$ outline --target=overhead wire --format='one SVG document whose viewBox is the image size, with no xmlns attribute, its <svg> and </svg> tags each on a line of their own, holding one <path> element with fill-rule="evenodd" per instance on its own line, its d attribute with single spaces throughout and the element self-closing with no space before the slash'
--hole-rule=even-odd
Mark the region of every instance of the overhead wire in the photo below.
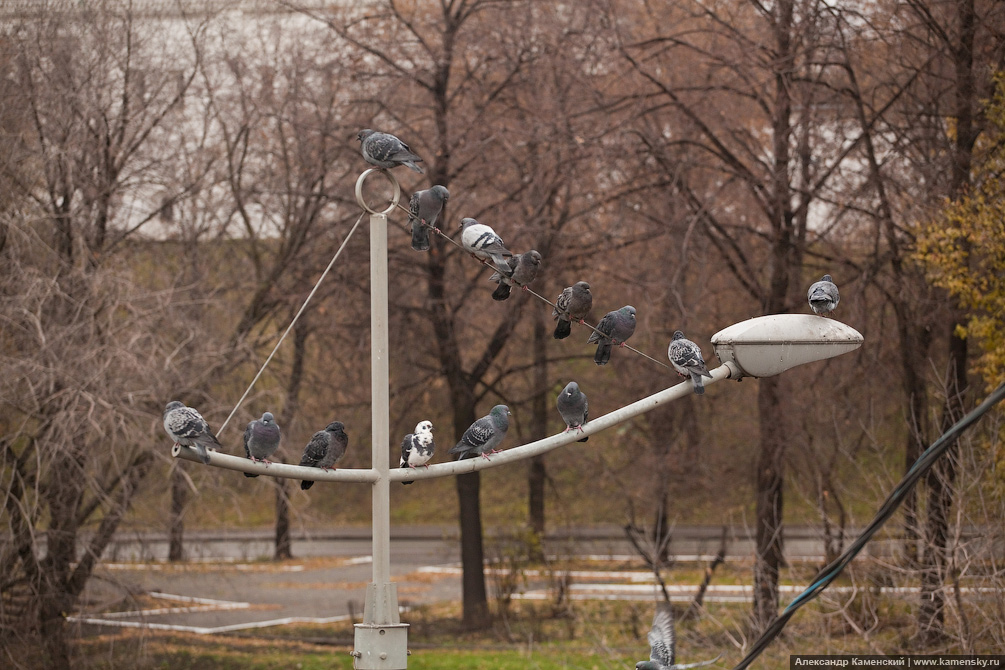
<svg viewBox="0 0 1005 670">
<path fill-rule="evenodd" d="M 797 610 L 818 596 L 835 579 L 893 514 L 920 479 L 969 427 L 1005 397 L 1005 383 L 999 386 L 976 408 L 965 416 L 942 435 L 919 457 L 880 507 L 873 520 L 859 536 L 847 547 L 843 553 L 820 571 L 812 583 L 790 603 L 753 644 L 751 649 L 733 670 L 744 670 L 764 651 L 774 638 L 778 636 L 789 620 Z"/>
</svg>

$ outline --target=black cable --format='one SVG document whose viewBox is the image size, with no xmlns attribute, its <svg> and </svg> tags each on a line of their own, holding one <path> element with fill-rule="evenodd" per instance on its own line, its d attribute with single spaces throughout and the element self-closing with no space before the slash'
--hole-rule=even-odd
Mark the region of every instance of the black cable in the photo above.
<svg viewBox="0 0 1005 670">
<path fill-rule="evenodd" d="M 775 619 L 753 644 L 751 650 L 733 670 L 742 670 L 748 667 L 781 632 L 788 621 L 797 610 L 819 595 L 841 572 L 861 550 L 872 537 L 894 513 L 917 482 L 958 438 L 969 427 L 1005 397 L 1005 382 L 998 387 L 976 408 L 951 427 L 921 455 L 882 505 L 871 523 L 841 555 L 821 570 L 812 584 L 791 602 L 779 617 Z"/>
</svg>

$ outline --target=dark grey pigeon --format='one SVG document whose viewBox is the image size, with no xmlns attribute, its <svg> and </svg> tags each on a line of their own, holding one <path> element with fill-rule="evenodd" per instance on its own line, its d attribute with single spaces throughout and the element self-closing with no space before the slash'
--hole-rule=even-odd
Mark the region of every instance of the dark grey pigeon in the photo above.
<svg viewBox="0 0 1005 670">
<path fill-rule="evenodd" d="M 336 421 L 327 425 L 323 431 L 316 432 L 306 446 L 299 466 L 317 467 L 326 471 L 330 469 L 344 456 L 348 443 L 348 437 L 344 430 L 343 422 Z M 304 480 L 301 484 L 301 490 L 308 490 L 313 486 L 314 481 Z"/>
<path fill-rule="evenodd" d="M 246 456 L 254 462 L 261 461 L 267 466 L 271 463 L 267 459 L 276 452 L 280 444 L 281 438 L 280 427 L 276 424 L 272 412 L 265 412 L 260 419 L 249 422 L 243 436 Z M 257 477 L 260 475 L 245 472 L 245 477 Z"/>
<path fill-rule="evenodd" d="M 554 333 L 554 339 L 563 339 L 571 335 L 571 324 L 572 320 L 582 323 L 592 308 L 593 297 L 588 282 L 580 281 L 570 287 L 565 288 L 555 301 L 557 309 L 553 309 L 553 315 L 558 321 Z"/>
<path fill-rule="evenodd" d="M 417 191 L 411 196 L 409 219 L 412 234 L 411 243 L 412 248 L 417 251 L 426 251 L 430 249 L 429 229 L 438 230 L 435 226 L 437 219 L 441 212 L 444 204 L 449 198 L 449 191 L 441 185 L 435 185 L 429 189 Z"/>
<path fill-rule="evenodd" d="M 493 299 L 499 301 L 506 300 L 510 295 L 511 287 L 515 285 L 522 288 L 528 287 L 536 277 L 541 267 L 542 255 L 534 249 L 507 259 L 507 263 L 512 270 L 512 274 L 508 277 L 496 272 L 489 277 L 490 281 L 496 281 L 499 285 L 492 295 Z"/>
<path fill-rule="evenodd" d="M 496 270 L 505 276 L 509 276 L 513 271 L 506 260 L 514 255 L 505 246 L 503 241 L 494 231 L 491 227 L 480 223 L 472 218 L 465 218 L 461 220 L 462 230 L 461 239 L 463 248 L 480 260 L 492 265 Z"/>
<path fill-rule="evenodd" d="M 166 431 L 177 445 L 193 447 L 204 464 L 208 464 L 210 459 L 206 448 L 222 449 L 222 446 L 210 429 L 208 424 L 198 411 L 178 401 L 171 401 L 166 405 L 163 415 L 163 424 Z"/>
<path fill-rule="evenodd" d="M 400 165 L 405 165 L 415 172 L 424 173 L 423 169 L 417 165 L 422 159 L 411 151 L 409 146 L 393 135 L 365 128 L 358 133 L 357 138 L 361 143 L 361 153 L 367 162 L 380 168 L 390 169 Z"/>
<path fill-rule="evenodd" d="M 499 404 L 493 407 L 489 414 L 475 421 L 465 432 L 459 441 L 448 453 L 456 455 L 456 460 L 461 460 L 479 455 L 488 460 L 488 454 L 497 452 L 496 448 L 503 440 L 508 429 L 510 412 L 507 406 Z"/>
<path fill-rule="evenodd" d="M 419 421 L 412 433 L 405 436 L 401 445 L 401 457 L 399 468 L 409 467 L 413 468 L 425 465 L 426 467 L 434 454 L 435 446 L 433 438 L 433 425 L 429 420 Z M 412 484 L 412 481 L 403 481 L 404 485 Z"/>
<path fill-rule="evenodd" d="M 557 398 L 557 407 L 567 426 L 566 432 L 578 429 L 581 433 L 588 420 L 588 403 L 587 396 L 580 390 L 578 384 L 574 381 L 570 381 Z M 577 441 L 582 442 L 589 441 L 587 436 Z"/>
<path fill-rule="evenodd" d="M 685 377 L 690 376 L 693 382 L 693 390 L 695 394 L 701 395 L 705 392 L 701 377 L 712 377 L 705 364 L 700 348 L 693 342 L 685 338 L 680 330 L 674 332 L 671 343 L 668 348 L 668 357 L 674 368 L 680 375 Z"/>
<path fill-rule="evenodd" d="M 658 604 L 656 610 L 652 627 L 647 636 L 650 647 L 650 660 L 637 662 L 635 670 L 687 670 L 711 665 L 719 660 L 721 654 L 712 660 L 688 664 L 675 664 L 676 643 L 673 614 L 669 604 L 664 602 Z"/>
<path fill-rule="evenodd" d="M 587 343 L 598 343 L 594 361 L 598 365 L 605 365 L 609 362 L 613 344 L 616 343 L 622 346 L 634 332 L 636 325 L 636 309 L 632 306 L 628 305 L 606 314 L 597 326 L 597 330 L 604 334 L 604 338 L 595 331 L 591 333 Z"/>
<path fill-rule="evenodd" d="M 820 281 L 813 283 L 808 290 L 807 297 L 810 306 L 814 313 L 826 315 L 834 310 L 838 304 L 840 299 L 838 287 L 833 283 L 831 275 L 825 274 Z"/>
</svg>

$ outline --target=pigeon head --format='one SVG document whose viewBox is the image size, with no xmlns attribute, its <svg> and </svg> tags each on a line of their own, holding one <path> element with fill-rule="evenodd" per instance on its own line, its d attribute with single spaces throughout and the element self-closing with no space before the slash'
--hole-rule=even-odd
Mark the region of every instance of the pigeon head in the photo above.
<svg viewBox="0 0 1005 670">
<path fill-rule="evenodd" d="M 587 292 L 591 291 L 590 290 L 590 284 L 584 281 L 580 281 L 575 284 L 575 286 L 576 286 Z"/>
<path fill-rule="evenodd" d="M 526 253 L 526 259 L 534 265 L 540 264 L 542 260 L 542 256 L 537 250 L 531 250 Z"/>
<path fill-rule="evenodd" d="M 569 396 L 573 396 L 579 392 L 579 388 L 577 382 L 571 381 L 565 388 L 565 394 Z"/>
<path fill-rule="evenodd" d="M 479 222 L 475 219 L 471 218 L 465 218 L 461 220 L 461 228 L 465 228 L 474 225 L 478 225 Z"/>
<path fill-rule="evenodd" d="M 503 420 L 508 422 L 508 417 L 512 415 L 509 409 L 506 405 L 495 405 L 490 412 L 490 415 L 495 418 Z"/>
<path fill-rule="evenodd" d="M 439 196 L 439 198 L 445 201 L 449 199 L 449 193 L 448 189 L 441 185 L 435 185 L 430 189 Z"/>
<path fill-rule="evenodd" d="M 684 335 L 681 330 L 677 330 L 673 333 L 672 340 L 675 340 L 673 341 L 684 339 Z"/>
<path fill-rule="evenodd" d="M 824 274 L 821 280 L 822 281 L 829 282 L 833 282 L 832 277 L 832 276 L 828 274 Z"/>
<path fill-rule="evenodd" d="M 344 431 L 344 423 L 337 421 L 331 423 L 326 426 L 325 430 L 329 432 L 339 433 Z"/>
<path fill-rule="evenodd" d="M 357 135 L 357 140 L 361 142 L 374 133 L 375 131 L 371 129 L 362 129 Z"/>
<path fill-rule="evenodd" d="M 416 426 L 414 432 L 416 434 L 429 432 L 433 432 L 433 426 L 431 422 L 427 420 L 419 422 Z"/>
<path fill-rule="evenodd" d="M 175 400 L 168 403 L 165 408 L 164 412 L 166 413 L 176 409 L 184 408 L 184 403 Z"/>
<path fill-rule="evenodd" d="M 633 320 L 635 319 L 636 309 L 632 305 L 628 305 L 623 307 L 619 310 L 622 314 L 628 316 Z"/>
<path fill-rule="evenodd" d="M 266 412 L 262 415 L 261 422 L 267 424 L 274 422 L 274 415 L 270 412 Z"/>
</svg>

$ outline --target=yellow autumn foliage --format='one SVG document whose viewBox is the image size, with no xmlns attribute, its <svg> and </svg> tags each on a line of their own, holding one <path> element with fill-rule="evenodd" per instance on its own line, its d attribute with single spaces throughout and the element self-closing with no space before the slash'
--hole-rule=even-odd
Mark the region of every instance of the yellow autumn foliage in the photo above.
<svg viewBox="0 0 1005 670">
<path fill-rule="evenodd" d="M 962 335 L 973 339 L 983 351 L 975 363 L 975 369 L 991 388 L 1005 381 L 1005 74 L 999 73 L 996 78 L 995 96 L 986 103 L 985 112 L 989 129 L 975 149 L 973 166 L 974 188 L 959 200 L 948 201 L 933 221 L 921 227 L 917 241 L 916 259 L 925 267 L 930 282 L 950 292 L 969 313 Z"/>
</svg>

